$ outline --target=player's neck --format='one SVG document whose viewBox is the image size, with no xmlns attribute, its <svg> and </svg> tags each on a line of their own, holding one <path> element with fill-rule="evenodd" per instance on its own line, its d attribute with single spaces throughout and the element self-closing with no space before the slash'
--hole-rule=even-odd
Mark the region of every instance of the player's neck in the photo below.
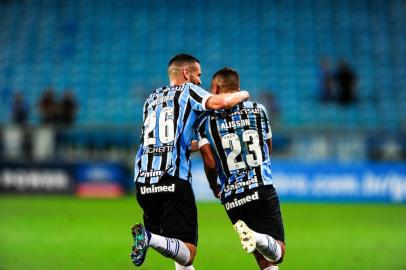
<svg viewBox="0 0 406 270">
<path fill-rule="evenodd" d="M 186 83 L 187 83 L 187 81 L 183 79 L 179 78 L 173 78 L 171 79 L 170 80 L 170 85 L 182 85 Z"/>
<path fill-rule="evenodd" d="M 237 89 L 221 89 L 219 92 L 219 94 L 227 94 L 240 92 L 240 91 L 239 89 L 235 90 Z"/>
</svg>

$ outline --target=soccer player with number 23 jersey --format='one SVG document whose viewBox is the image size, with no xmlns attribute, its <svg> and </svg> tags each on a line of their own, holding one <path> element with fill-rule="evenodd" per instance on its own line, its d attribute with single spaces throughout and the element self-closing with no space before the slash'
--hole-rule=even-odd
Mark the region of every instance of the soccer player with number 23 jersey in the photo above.
<svg viewBox="0 0 406 270">
<path fill-rule="evenodd" d="M 272 147 L 272 133 L 267 112 L 263 105 L 256 102 L 246 101 L 238 104 L 230 109 L 210 111 L 200 119 L 198 126 L 199 147 L 203 158 L 206 174 L 215 196 L 221 198 L 224 207 L 239 236 L 243 249 L 249 253 L 253 253 L 256 259 L 260 269 L 278 269 L 278 264 L 282 261 L 285 252 L 284 231 L 278 197 L 273 184 L 270 159 Z M 211 86 L 212 94 L 238 93 L 240 87 L 239 74 L 231 68 L 223 68 L 214 74 Z M 217 186 L 217 176 L 221 182 Z"/>
</svg>

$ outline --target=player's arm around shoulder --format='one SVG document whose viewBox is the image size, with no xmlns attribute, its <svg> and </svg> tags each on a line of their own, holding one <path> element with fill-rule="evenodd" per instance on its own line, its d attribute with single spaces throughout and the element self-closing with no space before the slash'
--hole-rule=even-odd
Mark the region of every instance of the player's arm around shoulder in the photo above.
<svg viewBox="0 0 406 270">
<path fill-rule="evenodd" d="M 229 109 L 233 107 L 237 104 L 247 100 L 251 97 L 247 91 L 241 91 L 239 92 L 231 93 L 227 93 L 214 95 L 208 98 L 205 105 L 206 108 L 209 109 L 217 110 L 222 109 Z"/>
<path fill-rule="evenodd" d="M 194 107 L 198 110 L 213 110 L 228 109 L 233 107 L 237 104 L 247 100 L 251 97 L 247 91 L 241 91 L 230 93 L 218 94 L 214 95 L 205 90 L 199 86 L 189 83 L 188 86 L 189 94 L 196 103 Z"/>
</svg>

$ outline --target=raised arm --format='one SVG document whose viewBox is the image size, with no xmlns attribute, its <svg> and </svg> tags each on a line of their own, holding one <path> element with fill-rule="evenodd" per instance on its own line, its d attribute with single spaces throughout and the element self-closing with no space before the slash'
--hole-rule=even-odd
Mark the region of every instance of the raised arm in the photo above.
<svg viewBox="0 0 406 270">
<path fill-rule="evenodd" d="M 248 92 L 246 91 L 241 91 L 239 92 L 214 95 L 207 99 L 205 106 L 208 109 L 216 110 L 223 109 L 227 109 L 231 108 L 237 104 L 244 101 L 248 100 L 250 96 Z"/>
</svg>

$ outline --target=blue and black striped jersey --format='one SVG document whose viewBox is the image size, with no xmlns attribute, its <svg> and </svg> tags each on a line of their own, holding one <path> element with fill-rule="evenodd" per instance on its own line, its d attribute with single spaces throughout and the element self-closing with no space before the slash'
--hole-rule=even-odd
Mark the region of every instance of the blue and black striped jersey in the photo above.
<svg viewBox="0 0 406 270">
<path fill-rule="evenodd" d="M 237 194 L 259 186 L 273 184 L 273 180 L 271 172 L 271 164 L 267 141 L 266 140 L 272 137 L 271 129 L 267 112 L 264 106 L 256 102 L 246 101 L 235 106 L 229 110 L 208 111 L 199 121 L 197 133 L 198 133 L 199 147 L 209 143 L 215 156 L 220 182 L 222 189 L 222 197 L 225 198 L 233 194 Z"/>
<path fill-rule="evenodd" d="M 166 173 L 184 180 L 190 180 L 190 152 L 191 140 L 198 117 L 206 110 L 205 105 L 207 99 L 212 95 L 203 89 L 191 83 L 186 83 L 180 86 L 168 86 L 157 89 L 148 97 L 144 105 L 143 123 L 140 147 L 136 156 L 135 165 L 135 170 L 136 174 L 135 181 L 143 183 L 148 183 L 152 184 L 157 183 L 162 175 Z"/>
</svg>

